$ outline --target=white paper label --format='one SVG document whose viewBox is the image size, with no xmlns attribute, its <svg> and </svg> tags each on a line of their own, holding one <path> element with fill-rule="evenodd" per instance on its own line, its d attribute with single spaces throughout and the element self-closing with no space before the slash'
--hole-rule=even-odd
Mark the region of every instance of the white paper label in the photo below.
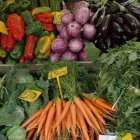
<svg viewBox="0 0 140 140">
<path fill-rule="evenodd" d="M 104 135 L 99 135 L 99 140 L 117 140 L 117 136 Z"/>
</svg>

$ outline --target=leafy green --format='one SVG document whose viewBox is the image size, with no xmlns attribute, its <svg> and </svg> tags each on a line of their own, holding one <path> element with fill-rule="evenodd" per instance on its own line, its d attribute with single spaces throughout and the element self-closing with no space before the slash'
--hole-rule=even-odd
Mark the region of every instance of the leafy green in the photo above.
<svg viewBox="0 0 140 140">
<path fill-rule="evenodd" d="M 7 140 L 7 139 L 4 135 L 0 134 L 0 140 Z"/>
<path fill-rule="evenodd" d="M 6 104 L 1 108 L 0 109 L 0 126 L 4 125 L 9 126 L 17 125 L 21 123 L 24 119 L 25 118 L 24 113 L 24 109 L 21 107 L 17 105 L 13 102 L 8 102 L 10 103 Z"/>
<path fill-rule="evenodd" d="M 19 127 L 19 126 L 16 125 L 14 126 L 7 131 L 7 134 L 8 140 L 26 140 L 26 133 L 25 129 Z"/>
<path fill-rule="evenodd" d="M 140 95 L 140 64 L 140 42 L 136 42 L 135 38 L 134 40 L 129 41 L 119 49 L 110 49 L 108 53 L 109 54 L 106 54 L 102 55 L 100 59 L 101 67 L 98 72 L 96 77 L 97 81 L 97 89 L 96 89 L 100 95 L 110 102 L 113 103 L 118 110 L 114 115 L 114 117 L 116 120 L 115 126 L 112 124 L 108 126 L 111 130 L 115 132 L 116 131 L 120 132 L 126 130 L 131 133 L 133 134 L 135 140 L 140 136 L 139 129 L 140 131 L 140 108 L 139 110 L 140 104 L 139 105 Z"/>
<path fill-rule="evenodd" d="M 86 54 L 88 58 L 89 61 L 93 61 L 93 62 L 98 60 L 99 58 L 100 53 L 101 51 L 91 42 L 87 43 L 86 42 L 85 51 L 86 49 Z"/>
</svg>

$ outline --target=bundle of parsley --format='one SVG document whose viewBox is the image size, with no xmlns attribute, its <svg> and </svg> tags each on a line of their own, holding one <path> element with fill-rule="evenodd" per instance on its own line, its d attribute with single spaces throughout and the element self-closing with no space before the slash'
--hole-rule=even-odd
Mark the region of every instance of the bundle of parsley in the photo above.
<svg viewBox="0 0 140 140">
<path fill-rule="evenodd" d="M 135 38 L 134 40 L 129 41 L 119 49 L 110 49 L 108 53 L 101 56 L 100 61 L 102 65 L 97 74 L 96 80 L 97 80 L 97 90 L 99 94 L 110 102 L 114 104 L 118 111 L 114 116 L 116 120 L 115 124 L 110 124 L 108 127 L 114 132 L 120 132 L 120 134 L 125 134 L 128 132 L 133 134 L 133 136 L 134 140 L 138 140 L 139 137 L 140 139 L 140 42 L 136 42 Z"/>
</svg>

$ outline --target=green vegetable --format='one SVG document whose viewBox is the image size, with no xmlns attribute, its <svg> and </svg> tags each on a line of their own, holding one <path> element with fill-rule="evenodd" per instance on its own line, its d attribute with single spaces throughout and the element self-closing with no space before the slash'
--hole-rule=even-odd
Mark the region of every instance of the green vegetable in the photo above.
<svg viewBox="0 0 140 140">
<path fill-rule="evenodd" d="M 1 108 L 0 109 L 0 126 L 4 126 L 2 125 L 9 126 L 18 125 L 23 121 L 25 117 L 24 115 L 24 111 L 23 107 L 20 107 L 20 106 L 15 103 L 17 102 L 14 102 L 10 101 Z"/>
<path fill-rule="evenodd" d="M 11 58 L 16 59 L 16 60 L 20 58 L 22 55 L 24 47 L 24 43 L 21 41 L 22 42 L 17 42 L 14 48 L 10 53 Z"/>
<path fill-rule="evenodd" d="M 6 3 L 5 1 L 0 1 L 0 10 L 1 12 L 4 7 L 5 9 Z"/>
<path fill-rule="evenodd" d="M 48 31 L 44 31 L 37 36 L 40 38 L 45 36 L 49 36 L 49 32 Z"/>
<path fill-rule="evenodd" d="M 0 20 L 4 22 L 5 24 L 7 19 L 7 14 L 4 12 L 0 12 Z"/>
<path fill-rule="evenodd" d="M 49 8 L 49 0 L 39 0 L 40 6 L 41 7 L 43 7 L 48 6 Z"/>
<path fill-rule="evenodd" d="M 112 125 L 108 125 L 109 129 L 116 133 L 116 131 L 121 132 L 127 129 L 127 132 L 132 133 L 134 140 L 137 140 L 140 136 L 139 130 L 140 118 L 139 120 L 140 112 L 140 82 L 139 83 L 140 75 L 140 42 L 136 42 L 136 40 L 131 40 L 121 47 L 122 48 L 116 49 L 110 49 L 108 53 L 102 55 L 100 60 L 101 64 L 101 67 L 98 73 L 96 78 L 97 80 L 97 87 L 96 91 L 102 96 L 110 102 L 112 102 L 118 110 L 118 112 L 116 112 L 114 116 L 115 120 L 115 126 L 111 124 Z"/>
<path fill-rule="evenodd" d="M 35 35 L 40 34 L 43 30 L 43 28 L 40 22 L 36 21 L 33 22 L 27 26 L 26 27 L 25 31 L 27 36 L 31 35 Z"/>
<path fill-rule="evenodd" d="M 9 55 L 6 59 L 5 63 L 8 64 L 16 64 L 16 60 L 15 60 Z"/>
<path fill-rule="evenodd" d="M 1 48 L 0 49 L 0 56 L 1 58 L 5 58 L 7 56 L 7 52 Z"/>
<path fill-rule="evenodd" d="M 15 2 L 13 3 L 8 6 L 9 12 L 13 13 L 18 11 L 20 8 L 20 6 L 18 2 Z"/>
<path fill-rule="evenodd" d="M 25 24 L 27 25 L 31 24 L 34 20 L 32 14 L 31 15 L 30 11 L 26 10 L 25 11 L 21 13 L 21 16 L 24 21 Z"/>
<path fill-rule="evenodd" d="M 28 73 L 30 72 L 29 71 L 24 69 L 24 70 L 17 71 L 13 76 L 13 78 L 14 78 L 16 83 L 30 83 L 34 82 L 34 79 L 32 75 Z"/>
<path fill-rule="evenodd" d="M 7 140 L 7 139 L 4 135 L 0 134 L 0 140 Z"/>
<path fill-rule="evenodd" d="M 7 131 L 7 134 L 8 140 L 26 140 L 26 130 L 24 128 L 20 128 L 20 127 L 16 125 L 14 126 Z"/>
</svg>

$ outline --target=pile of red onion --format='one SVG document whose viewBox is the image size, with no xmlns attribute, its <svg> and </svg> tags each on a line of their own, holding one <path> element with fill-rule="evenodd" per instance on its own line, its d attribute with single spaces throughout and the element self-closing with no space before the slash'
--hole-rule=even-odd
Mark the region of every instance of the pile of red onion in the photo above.
<svg viewBox="0 0 140 140">
<path fill-rule="evenodd" d="M 75 61 L 88 61 L 85 50 L 85 44 L 91 40 L 93 40 L 96 34 L 96 30 L 95 26 L 89 23 L 89 21 L 90 17 L 95 13 L 93 13 L 86 7 L 82 7 L 76 11 L 74 15 L 70 10 L 66 9 L 60 11 L 64 13 L 64 15 L 62 18 L 62 22 L 63 24 L 56 25 L 58 33 L 58 34 L 57 38 L 52 41 L 52 51 L 50 57 L 52 62 L 55 62 L 60 60 Z"/>
</svg>

